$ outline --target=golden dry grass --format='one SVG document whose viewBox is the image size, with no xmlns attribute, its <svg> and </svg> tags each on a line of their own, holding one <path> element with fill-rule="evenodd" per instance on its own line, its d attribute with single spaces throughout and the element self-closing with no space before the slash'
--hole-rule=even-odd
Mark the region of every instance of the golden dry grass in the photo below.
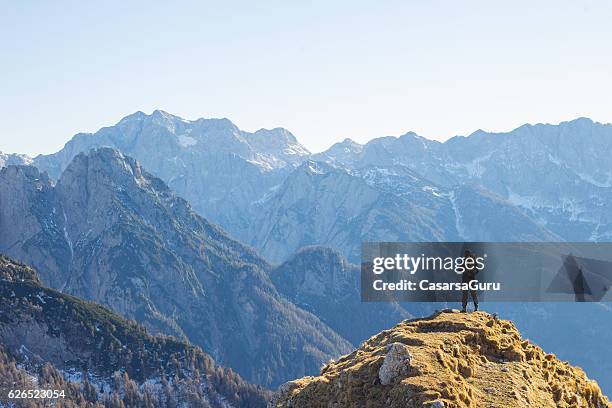
<svg viewBox="0 0 612 408">
<path fill-rule="evenodd" d="M 557 359 L 554 355 L 545 353 L 541 348 L 523 339 L 512 323 L 482 312 L 466 314 L 455 311 L 443 311 L 429 318 L 406 321 L 367 340 L 354 352 L 324 366 L 319 376 L 303 378 L 283 385 L 274 407 L 336 407 L 395 408 L 425 407 L 466 408 L 470 407 L 495 408 L 531 407 L 542 408 L 588 407 L 599 408 L 611 408 L 612 404 L 603 396 L 597 383 L 588 379 L 583 371 Z M 404 343 L 408 348 L 413 358 L 404 373 L 387 386 L 380 384 L 378 373 L 386 354 L 387 344 Z"/>
</svg>

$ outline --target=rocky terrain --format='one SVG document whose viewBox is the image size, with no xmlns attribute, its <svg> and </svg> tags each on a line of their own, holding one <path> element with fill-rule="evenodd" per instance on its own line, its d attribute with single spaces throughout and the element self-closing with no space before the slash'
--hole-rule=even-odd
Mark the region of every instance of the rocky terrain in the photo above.
<svg viewBox="0 0 612 408">
<path fill-rule="evenodd" d="M 201 346 L 221 364 L 234 369 L 250 382 L 272 387 L 291 378 L 317 371 L 322 362 L 349 350 L 350 344 L 314 315 L 294 305 L 278 293 L 269 277 L 269 265 L 251 249 L 231 239 L 221 230 L 196 214 L 184 200 L 175 196 L 163 181 L 150 175 L 134 160 L 111 148 L 100 148 L 89 153 L 77 155 L 55 184 L 35 167 L 10 165 L 0 171 L 0 251 L 37 268 L 44 283 L 58 290 L 108 306 L 124 317 L 137 320 L 153 332 L 169 334 Z"/>
<path fill-rule="evenodd" d="M 23 389 L 48 389 L 63 390 L 65 395 L 61 402 L 64 407 L 123 406 L 160 407 L 192 406 L 211 407 L 265 407 L 270 392 L 247 383 L 230 370 L 216 366 L 213 360 L 198 348 L 167 337 L 153 337 L 141 326 L 132 321 L 126 321 L 104 307 L 43 287 L 33 269 L 0 255 L 0 407 L 16 403 L 25 406 L 49 406 L 50 400 L 7 400 L 8 390 Z"/>
<path fill-rule="evenodd" d="M 435 314 L 428 318 L 405 321 L 370 338 L 352 353 L 330 362 L 323 367 L 319 376 L 302 378 L 283 385 L 274 403 L 275 407 L 404 407 L 456 408 L 479 407 L 539 407 L 543 408 L 578 407 L 604 408 L 612 406 L 595 381 L 589 380 L 583 371 L 560 360 L 553 354 L 548 354 L 536 345 L 522 338 L 512 323 L 482 312 L 467 314 L 449 310 Z"/>
</svg>

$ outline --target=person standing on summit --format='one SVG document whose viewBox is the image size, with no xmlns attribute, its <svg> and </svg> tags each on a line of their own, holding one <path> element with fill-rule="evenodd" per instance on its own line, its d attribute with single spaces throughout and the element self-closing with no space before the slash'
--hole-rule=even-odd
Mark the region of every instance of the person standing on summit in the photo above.
<svg viewBox="0 0 612 408">
<path fill-rule="evenodd" d="M 476 267 L 476 260 L 473 254 L 467 249 L 464 253 L 464 258 L 465 270 L 462 275 L 462 283 L 467 284 L 476 278 L 476 274 L 480 271 Z M 462 289 L 462 312 L 466 312 L 469 294 L 471 293 L 472 299 L 474 303 L 474 311 L 478 311 L 478 298 L 476 290 L 468 289 Z M 471 259 L 470 263 L 467 259 Z"/>
</svg>

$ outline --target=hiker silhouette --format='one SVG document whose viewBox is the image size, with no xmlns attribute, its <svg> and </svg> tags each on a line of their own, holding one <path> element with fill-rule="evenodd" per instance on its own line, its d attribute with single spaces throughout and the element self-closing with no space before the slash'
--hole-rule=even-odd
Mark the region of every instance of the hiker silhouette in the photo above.
<svg viewBox="0 0 612 408">
<path fill-rule="evenodd" d="M 468 283 L 476 278 L 476 274 L 479 272 L 475 265 L 475 258 L 470 250 L 465 250 L 464 255 L 465 261 L 470 257 L 473 261 L 469 267 L 466 264 L 466 268 L 462 275 L 462 283 Z M 476 290 L 464 289 L 462 292 L 462 311 L 465 312 L 467 311 L 467 306 L 470 293 L 474 304 L 475 311 L 478 311 L 479 304 L 478 303 L 478 295 Z"/>
</svg>

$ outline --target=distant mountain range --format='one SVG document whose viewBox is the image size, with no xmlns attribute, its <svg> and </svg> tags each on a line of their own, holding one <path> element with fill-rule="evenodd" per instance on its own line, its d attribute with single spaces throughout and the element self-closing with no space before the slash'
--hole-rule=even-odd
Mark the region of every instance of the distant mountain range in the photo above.
<svg viewBox="0 0 612 408">
<path fill-rule="evenodd" d="M 78 134 L 57 153 L 30 158 L 22 155 L 1 155 L 0 192 L 0 251 L 37 268 L 45 285 L 108 305 L 121 314 L 145 324 L 151 331 L 172 334 L 201 346 L 221 364 L 235 369 L 247 380 L 268 386 L 317 371 L 321 362 L 338 355 L 387 326 L 406 317 L 427 314 L 435 305 L 362 305 L 358 300 L 357 264 L 361 241 L 609 241 L 612 237 L 612 162 L 612 126 L 582 118 L 557 125 L 526 125 L 507 133 L 478 132 L 439 143 L 411 133 L 398 137 L 380 137 L 362 145 L 348 139 L 321 153 L 311 154 L 284 128 L 244 133 L 227 119 L 186 120 L 157 110 L 150 115 L 138 112 L 92 134 Z M 574 312 L 552 305 L 495 305 L 502 313 L 510 313 L 524 334 L 582 366 L 606 388 L 612 387 L 608 359 L 594 360 L 577 346 L 567 348 L 565 314 Z M 590 333 L 599 320 L 609 321 L 612 311 L 604 305 L 579 305 L 582 309 L 571 326 L 574 332 Z M 578 340 L 600 355 L 606 352 L 611 334 L 603 327 L 599 334 Z M 347 315 L 360 317 L 348 322 Z"/>
<path fill-rule="evenodd" d="M 612 238 L 612 165 L 608 159 L 612 146 L 612 127 L 583 118 L 557 125 L 524 125 L 507 134 L 478 131 L 467 137 L 456 137 L 442 143 L 426 139 L 411 132 L 399 137 L 380 137 L 362 145 L 347 139 L 322 153 L 311 154 L 285 129 L 262 130 L 252 133 L 242 131 L 227 119 L 201 119 L 190 121 L 156 110 L 150 116 L 139 111 L 93 134 L 78 134 L 57 153 L 29 159 L 23 156 L 3 156 L 6 163 L 31 162 L 56 180 L 76 154 L 98 147 L 113 147 L 140 161 L 146 169 L 162 179 L 179 195 L 191 203 L 198 213 L 222 227 L 235 238 L 254 247 L 270 262 L 281 263 L 303 246 L 322 245 L 337 249 L 352 261 L 358 261 L 361 240 L 490 240 L 499 241 L 552 240 L 608 240 Z"/>
</svg>

